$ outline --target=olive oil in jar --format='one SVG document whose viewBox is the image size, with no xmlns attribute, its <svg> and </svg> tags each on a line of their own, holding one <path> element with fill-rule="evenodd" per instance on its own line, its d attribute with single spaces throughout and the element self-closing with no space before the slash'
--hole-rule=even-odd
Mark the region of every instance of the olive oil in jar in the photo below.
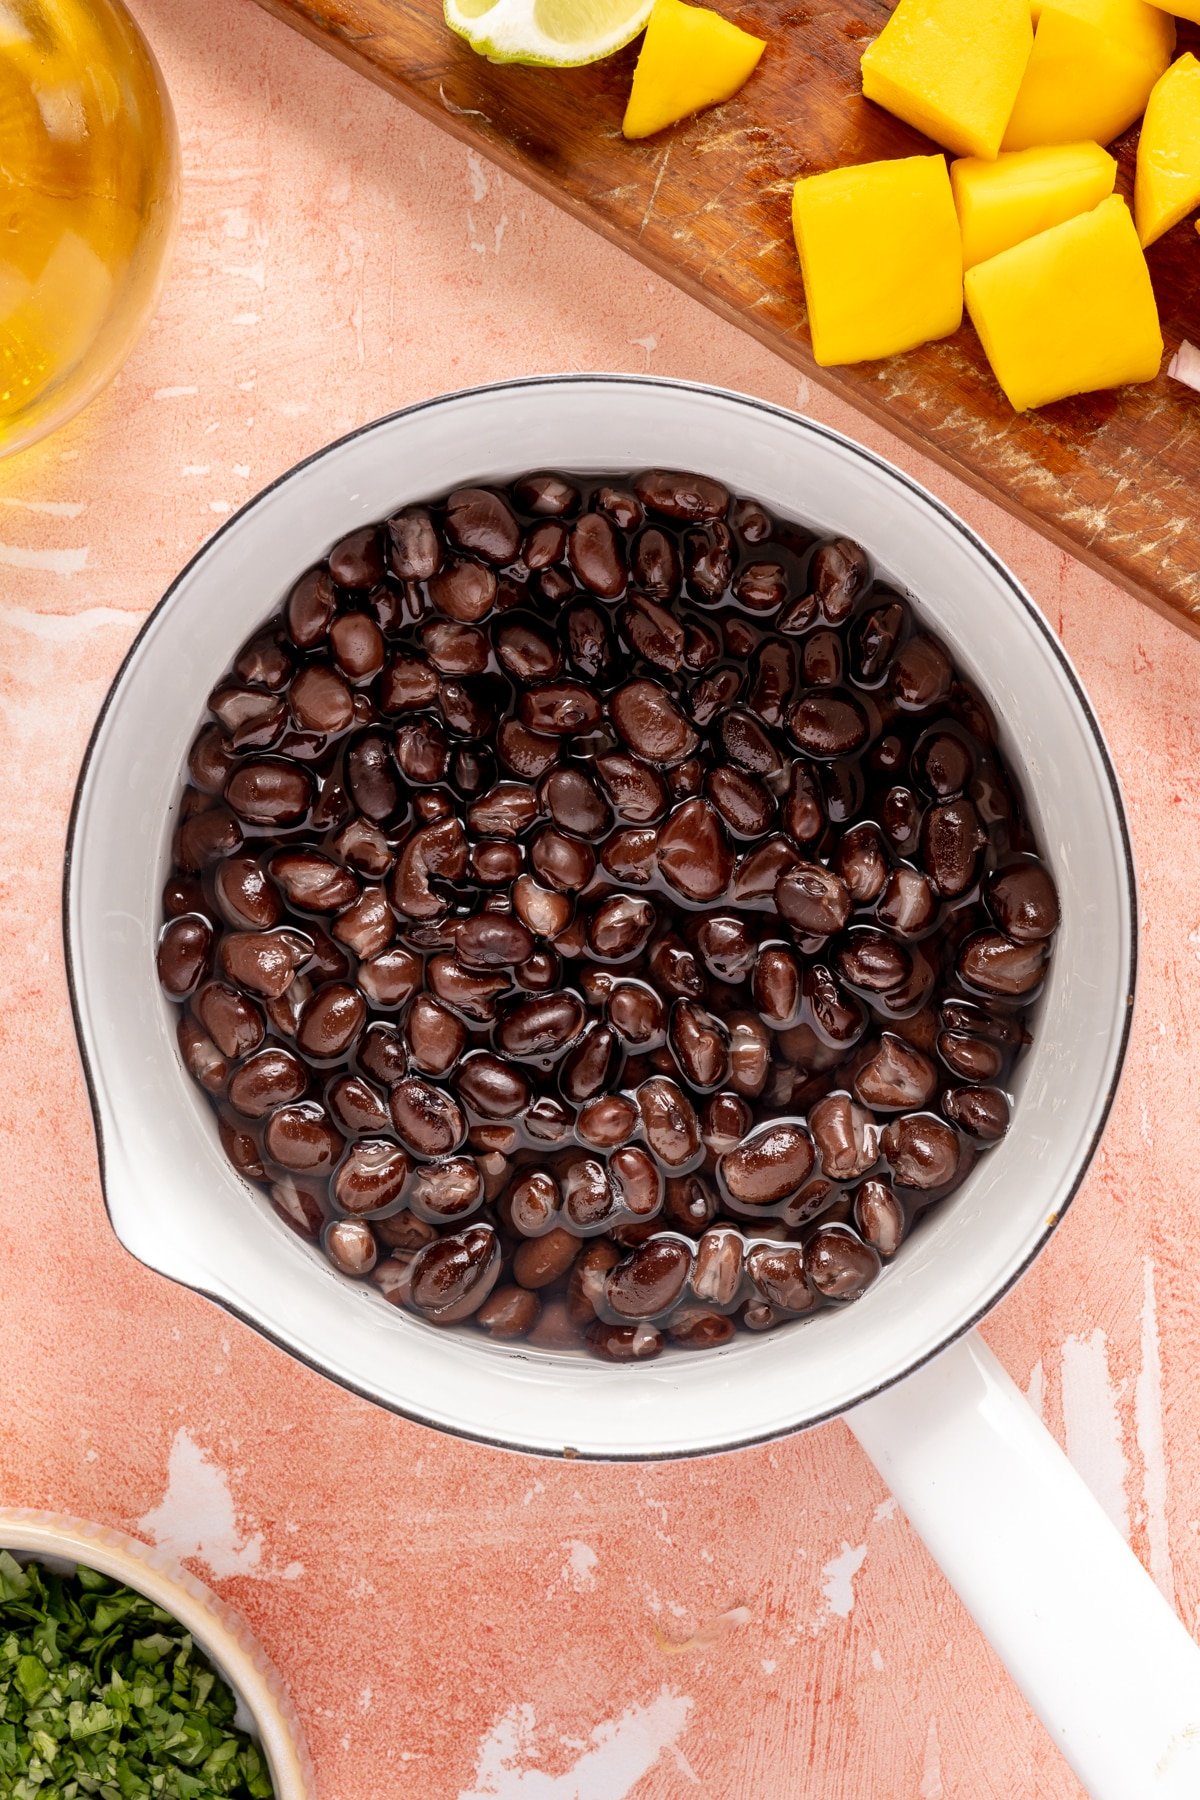
<svg viewBox="0 0 1200 1800">
<path fill-rule="evenodd" d="M 153 308 L 172 233 L 176 205 L 178 156 L 173 118 L 157 66 L 132 20 L 116 0 L 0 0 L 0 455 L 28 445 L 85 404 L 115 374 Z"/>
</svg>

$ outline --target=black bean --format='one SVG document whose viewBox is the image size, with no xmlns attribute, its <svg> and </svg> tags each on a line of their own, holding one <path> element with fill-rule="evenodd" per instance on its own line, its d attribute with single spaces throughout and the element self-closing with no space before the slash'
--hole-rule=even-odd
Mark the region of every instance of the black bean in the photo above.
<svg viewBox="0 0 1200 1800">
<path fill-rule="evenodd" d="M 855 927 L 848 932 L 843 943 L 836 952 L 835 964 L 843 979 L 852 985 L 873 993 L 885 994 L 898 987 L 908 978 L 913 966 L 912 953 L 883 932 L 871 927 Z"/>
<path fill-rule="evenodd" d="M 788 585 L 786 571 L 779 563 L 767 560 L 744 563 L 733 582 L 733 593 L 742 606 L 756 613 L 776 612 L 788 597 Z"/>
<path fill-rule="evenodd" d="M 731 533 L 722 521 L 715 521 L 707 527 L 689 531 L 684 538 L 684 565 L 690 590 L 704 601 L 716 601 L 724 594 L 732 579 L 734 562 Z"/>
<path fill-rule="evenodd" d="M 542 1234 L 532 1238 L 518 1247 L 513 1260 L 513 1275 L 523 1287 L 536 1290 L 548 1286 L 559 1279 L 569 1269 L 580 1249 L 580 1239 L 557 1225 Z"/>
<path fill-rule="evenodd" d="M 813 1287 L 827 1299 L 844 1302 L 859 1298 L 877 1277 L 880 1271 L 880 1260 L 877 1252 L 848 1227 L 835 1225 L 822 1228 L 805 1245 L 804 1257 L 806 1274 Z"/>
<path fill-rule="evenodd" d="M 336 604 L 332 581 L 327 571 L 315 569 L 304 574 L 291 590 L 285 608 L 287 628 L 293 642 L 302 649 L 312 648 L 326 637 Z"/>
<path fill-rule="evenodd" d="M 1051 877 L 1043 865 L 1032 861 L 1022 861 L 997 870 L 987 881 L 986 898 L 989 909 L 1000 927 L 1010 939 L 1023 944 L 1039 942 L 1052 936 L 1059 923 L 1058 896 Z"/>
<path fill-rule="evenodd" d="M 698 1120 L 691 1102 L 674 1081 L 664 1076 L 654 1076 L 641 1084 L 636 1095 L 648 1146 L 660 1163 L 670 1169 L 681 1169 L 696 1159 L 702 1149 Z"/>
<path fill-rule="evenodd" d="M 653 1319 L 669 1311 L 682 1294 L 691 1270 L 692 1259 L 689 1247 L 678 1239 L 655 1238 L 639 1248 L 611 1272 L 605 1286 L 605 1300 L 614 1313 L 624 1319 Z"/>
<path fill-rule="evenodd" d="M 342 1273 L 352 1277 L 361 1277 L 370 1273 L 377 1261 L 378 1249 L 370 1224 L 354 1219 L 342 1219 L 327 1225 L 323 1235 L 323 1244 L 329 1258 Z"/>
<path fill-rule="evenodd" d="M 570 662 L 577 673 L 589 681 L 608 674 L 615 660 L 615 645 L 607 620 L 600 609 L 588 602 L 572 605 L 566 616 L 566 636 Z"/>
<path fill-rule="evenodd" d="M 446 504 L 445 527 L 446 536 L 455 547 L 479 556 L 496 565 L 504 565 L 514 560 L 520 548 L 521 532 L 514 514 L 502 496 L 488 488 L 463 488 L 451 494 Z"/>
<path fill-rule="evenodd" d="M 535 873 L 548 886 L 563 894 L 575 893 L 587 886 L 595 870 L 595 854 L 589 845 L 552 827 L 539 831 L 530 844 L 530 859 Z"/>
<path fill-rule="evenodd" d="M 744 1245 L 739 1233 L 727 1227 L 718 1227 L 704 1232 L 697 1244 L 691 1279 L 692 1290 L 698 1301 L 721 1308 L 733 1305 L 742 1286 L 744 1263 Z"/>
<path fill-rule="evenodd" d="M 637 587 L 653 600 L 664 601 L 674 599 L 678 594 L 682 577 L 679 554 L 674 538 L 670 534 L 655 526 L 649 526 L 641 533 L 635 542 L 632 555 L 632 575 Z"/>
<path fill-rule="evenodd" d="M 622 962 L 631 960 L 643 951 L 655 928 L 657 915 L 653 902 L 636 896 L 613 895 L 599 903 L 588 919 L 586 940 L 593 955 L 606 962 Z"/>
<path fill-rule="evenodd" d="M 963 982 L 983 992 L 1004 997 L 1023 997 L 1033 992 L 1041 983 L 1048 959 L 1048 944 L 1043 940 L 1018 944 L 997 931 L 982 931 L 967 940 L 959 954 L 958 969 Z"/>
<path fill-rule="evenodd" d="M 493 1338 L 505 1341 L 527 1336 L 537 1322 L 541 1307 L 536 1295 L 518 1286 L 496 1287 L 474 1313 L 475 1324 Z"/>
<path fill-rule="evenodd" d="M 894 1255 L 904 1236 L 907 1222 L 904 1208 L 888 1182 L 878 1178 L 869 1178 L 855 1191 L 853 1222 L 860 1236 L 886 1260 Z"/>
<path fill-rule="evenodd" d="M 955 1175 L 959 1158 L 959 1141 L 949 1125 L 929 1114 L 917 1113 L 893 1121 L 884 1128 L 881 1141 L 882 1151 L 891 1167 L 893 1178 L 897 1185 L 919 1189 L 931 1189 L 945 1186 Z"/>
<path fill-rule="evenodd" d="M 525 512 L 533 515 L 558 517 L 570 514 L 579 505 L 579 494 L 574 485 L 557 474 L 541 473 L 524 477 L 513 485 L 512 494 L 518 506 Z"/>
<path fill-rule="evenodd" d="M 382 580 L 385 572 L 378 527 L 372 524 L 352 531 L 337 542 L 328 553 L 329 572 L 339 586 L 352 589 L 370 588 Z"/>
<path fill-rule="evenodd" d="M 1000 1089 L 985 1087 L 963 1087 L 948 1090 L 943 1097 L 942 1106 L 947 1118 L 970 1136 L 984 1142 L 993 1142 L 1003 1137 L 1008 1128 L 1010 1112 L 1008 1099 Z"/>
<path fill-rule="evenodd" d="M 752 988 L 754 1002 L 766 1023 L 777 1030 L 795 1022 L 800 1015 L 801 999 L 801 967 L 796 955 L 784 944 L 768 944 L 760 947 L 753 971 Z"/>
<path fill-rule="evenodd" d="M 865 1173 L 877 1160 L 879 1152 L 879 1130 L 871 1114 L 845 1093 L 835 1092 L 820 1101 L 809 1112 L 808 1123 L 823 1172 L 834 1181 L 852 1180 Z"/>
<path fill-rule="evenodd" d="M 601 716 L 600 702 L 594 693 L 581 683 L 565 680 L 558 680 L 527 689 L 522 693 L 519 705 L 520 720 L 531 732 L 556 737 L 576 735 L 587 732 L 599 723 Z"/>
<path fill-rule="evenodd" d="M 393 574 L 402 580 L 428 581 L 441 567 L 443 553 L 440 540 L 428 510 L 422 506 L 406 507 L 387 522 L 387 560 Z"/>
<path fill-rule="evenodd" d="M 834 873 L 818 864 L 804 863 L 782 874 L 776 886 L 775 894 L 779 912 L 799 936 L 809 938 L 824 938 L 841 930 L 850 916 L 851 896 L 846 884 Z"/>
<path fill-rule="evenodd" d="M 416 1155 L 426 1158 L 433 1158 L 453 1153 L 465 1141 L 467 1126 L 461 1109 L 450 1094 L 417 1077 L 407 1077 L 393 1086 L 389 1095 L 389 1106 L 395 1130 L 402 1143 Z"/>
<path fill-rule="evenodd" d="M 849 539 L 839 538 L 819 546 L 814 553 L 810 567 L 810 581 L 824 617 L 833 625 L 840 624 L 848 617 L 856 599 L 866 583 L 868 572 L 867 558 L 861 547 Z"/>
<path fill-rule="evenodd" d="M 568 540 L 568 558 L 575 575 L 584 587 L 606 599 L 616 598 L 625 590 L 627 577 L 624 555 L 618 535 L 610 519 L 602 512 L 588 512 L 579 516 L 570 532 Z"/>
<path fill-rule="evenodd" d="M 764 785 L 754 777 L 737 768 L 720 766 L 709 771 L 705 777 L 705 793 L 726 825 L 738 838 L 751 839 L 761 836 L 770 829 L 775 815 L 775 801 Z"/>
<path fill-rule="evenodd" d="M 819 690 L 803 697 L 789 712 L 787 724 L 791 737 L 802 752 L 818 759 L 829 759 L 847 756 L 865 745 L 869 730 L 866 714 L 858 702 L 846 691 Z"/>
<path fill-rule="evenodd" d="M 717 1088 L 727 1079 L 729 1071 L 729 1034 L 723 1022 L 690 1000 L 677 999 L 672 1008 L 668 1029 L 668 1041 L 681 1075 L 695 1091 L 704 1092 Z"/>
<path fill-rule="evenodd" d="M 496 1044 L 505 1054 L 519 1061 L 537 1061 L 558 1056 L 578 1037 L 584 1023 L 585 1008 L 577 996 L 568 992 L 539 995 L 510 1003 L 503 1011 L 496 1029 Z"/>
<path fill-rule="evenodd" d="M 733 872 L 733 852 L 717 812 L 704 799 L 687 799 L 658 830 L 658 862 L 661 875 L 670 886 L 691 902 L 712 902 L 725 892 Z"/>
<path fill-rule="evenodd" d="M 594 769 L 618 818 L 633 824 L 648 824 L 661 817 L 668 804 L 667 788 L 658 772 L 637 758 L 617 751 L 596 757 Z"/>
<path fill-rule="evenodd" d="M 501 1262 L 500 1246 L 493 1228 L 487 1225 L 475 1225 L 431 1243 L 414 1258 L 411 1277 L 413 1304 L 423 1312 L 448 1323 L 450 1312 L 457 1318 L 468 1316 L 487 1298 L 498 1276 Z"/>
<path fill-rule="evenodd" d="M 696 733 L 666 689 L 655 680 L 639 679 L 628 683 L 614 694 L 608 704 L 612 720 L 622 739 L 635 754 L 649 763 L 665 768 L 691 757 L 699 741 Z"/>
<path fill-rule="evenodd" d="M 730 1198 L 743 1206 L 766 1206 L 775 1204 L 801 1187 L 813 1169 L 815 1160 L 814 1141 L 798 1123 L 780 1121 L 762 1127 L 745 1139 L 738 1147 L 722 1157 L 719 1164 L 720 1177 Z"/>
<path fill-rule="evenodd" d="M 720 483 L 704 476 L 680 472 L 649 470 L 639 475 L 634 482 L 634 492 L 648 511 L 669 519 L 683 521 L 722 518 L 728 509 L 730 500 L 729 491 Z"/>
<path fill-rule="evenodd" d="M 268 1117 L 264 1130 L 264 1147 L 268 1156 L 285 1169 L 311 1174 L 324 1173 L 332 1168 L 341 1154 L 344 1142 L 322 1107 L 312 1100 L 278 1106 Z"/>
<path fill-rule="evenodd" d="M 891 666 L 890 686 L 898 704 L 905 709 L 922 711 L 944 700 L 949 694 L 953 672 L 949 658 L 943 648 L 931 638 L 915 633 L 895 655 Z"/>
<path fill-rule="evenodd" d="M 619 616 L 622 630 L 635 655 L 669 672 L 678 671 L 683 663 L 685 647 L 684 628 L 670 611 L 644 595 L 635 593 L 621 609 Z"/>
<path fill-rule="evenodd" d="M 931 807 L 925 815 L 921 831 L 922 857 L 934 887 L 940 895 L 953 898 L 965 893 L 974 883 L 979 854 L 988 839 L 971 800 L 960 798 Z"/>
<path fill-rule="evenodd" d="M 868 1057 L 859 1066 L 853 1080 L 854 1092 L 865 1105 L 876 1110 L 895 1110 L 910 1109 L 926 1105 L 937 1091 L 938 1079 L 935 1067 L 921 1051 L 894 1033 L 884 1032 Z"/>
<path fill-rule="evenodd" d="M 162 932 L 157 951 L 157 969 L 160 982 L 168 996 L 175 1000 L 185 999 L 196 989 L 210 966 L 214 939 L 212 923 L 205 917 L 200 915 L 183 915 L 172 920 Z"/>
<path fill-rule="evenodd" d="M 529 1103 L 531 1092 L 529 1080 L 522 1071 L 511 1068 L 506 1062 L 486 1051 L 476 1051 L 466 1058 L 459 1067 L 456 1079 L 457 1093 L 472 1111 L 487 1119 L 506 1120 L 517 1117 Z"/>
<path fill-rule="evenodd" d="M 813 1309 L 819 1303 L 806 1275 L 806 1255 L 799 1245 L 777 1245 L 759 1242 L 751 1248 L 746 1258 L 746 1272 L 754 1287 L 767 1303 L 782 1312 L 799 1315 Z"/>
<path fill-rule="evenodd" d="M 437 1225 L 451 1220 L 456 1221 L 475 1211 L 483 1202 L 483 1180 L 476 1161 L 468 1157 L 444 1157 L 420 1165 L 415 1172 L 406 1194 L 407 1203 L 418 1220 Z"/>
</svg>

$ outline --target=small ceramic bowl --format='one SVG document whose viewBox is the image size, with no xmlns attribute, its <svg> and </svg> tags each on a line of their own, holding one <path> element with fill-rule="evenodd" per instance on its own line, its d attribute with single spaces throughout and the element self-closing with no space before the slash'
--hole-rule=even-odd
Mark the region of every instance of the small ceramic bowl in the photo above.
<svg viewBox="0 0 1200 1800">
<path fill-rule="evenodd" d="M 83 1564 L 138 1591 L 165 1610 L 184 1626 L 231 1688 L 239 1704 L 238 1723 L 260 1743 L 272 1775 L 276 1800 L 314 1800 L 316 1786 L 301 1727 L 280 1676 L 239 1616 L 190 1573 L 153 1548 L 101 1525 L 47 1512 L 0 1508 L 0 1545 L 21 1561 L 40 1561 L 61 1569 Z"/>
</svg>

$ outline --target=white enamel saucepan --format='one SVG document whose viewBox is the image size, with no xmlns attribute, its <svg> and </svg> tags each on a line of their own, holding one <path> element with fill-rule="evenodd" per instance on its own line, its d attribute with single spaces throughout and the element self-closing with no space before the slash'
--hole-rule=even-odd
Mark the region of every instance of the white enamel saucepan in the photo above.
<svg viewBox="0 0 1200 1800">
<path fill-rule="evenodd" d="M 771 1439 L 842 1413 L 1088 1789 L 1103 1800 L 1200 1795 L 1200 1652 L 1016 1389 L 971 1329 L 1033 1259 L 1078 1189 L 1107 1117 L 1130 1024 L 1136 910 L 1128 838 L 1109 756 L 1077 677 L 1032 601 L 978 538 L 925 490 L 850 441 L 786 412 L 736 394 L 642 378 L 556 376 L 451 394 L 374 423 L 299 465 L 228 522 L 177 580 L 136 641 L 100 716 L 78 789 L 68 848 L 66 938 L 78 1032 L 91 1086 L 108 1208 L 121 1241 L 149 1266 L 208 1295 L 325 1374 L 415 1420 L 514 1450 L 605 1459 L 649 1459 L 710 1453 Z M 863 543 L 886 578 L 911 594 L 991 700 L 1063 899 L 1063 920 L 1009 1135 L 908 1241 L 884 1277 L 854 1306 L 713 1352 L 624 1367 L 436 1331 L 337 1274 L 286 1230 L 224 1160 L 210 1107 L 183 1071 L 151 954 L 182 767 L 208 692 L 253 624 L 275 609 L 295 576 L 346 531 L 430 494 L 539 467 L 605 471 L 651 466 L 698 469 L 794 518 Z"/>
</svg>

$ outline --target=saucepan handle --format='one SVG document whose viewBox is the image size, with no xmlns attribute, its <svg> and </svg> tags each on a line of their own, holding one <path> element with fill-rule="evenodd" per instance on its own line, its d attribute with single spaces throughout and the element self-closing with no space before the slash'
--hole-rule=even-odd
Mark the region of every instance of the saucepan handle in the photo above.
<svg viewBox="0 0 1200 1800">
<path fill-rule="evenodd" d="M 846 1421 L 1093 1800 L 1195 1800 L 1200 1793 L 1200 1649 L 1028 1403 L 979 1337 L 972 1334 L 895 1387 L 850 1411 Z"/>
</svg>

